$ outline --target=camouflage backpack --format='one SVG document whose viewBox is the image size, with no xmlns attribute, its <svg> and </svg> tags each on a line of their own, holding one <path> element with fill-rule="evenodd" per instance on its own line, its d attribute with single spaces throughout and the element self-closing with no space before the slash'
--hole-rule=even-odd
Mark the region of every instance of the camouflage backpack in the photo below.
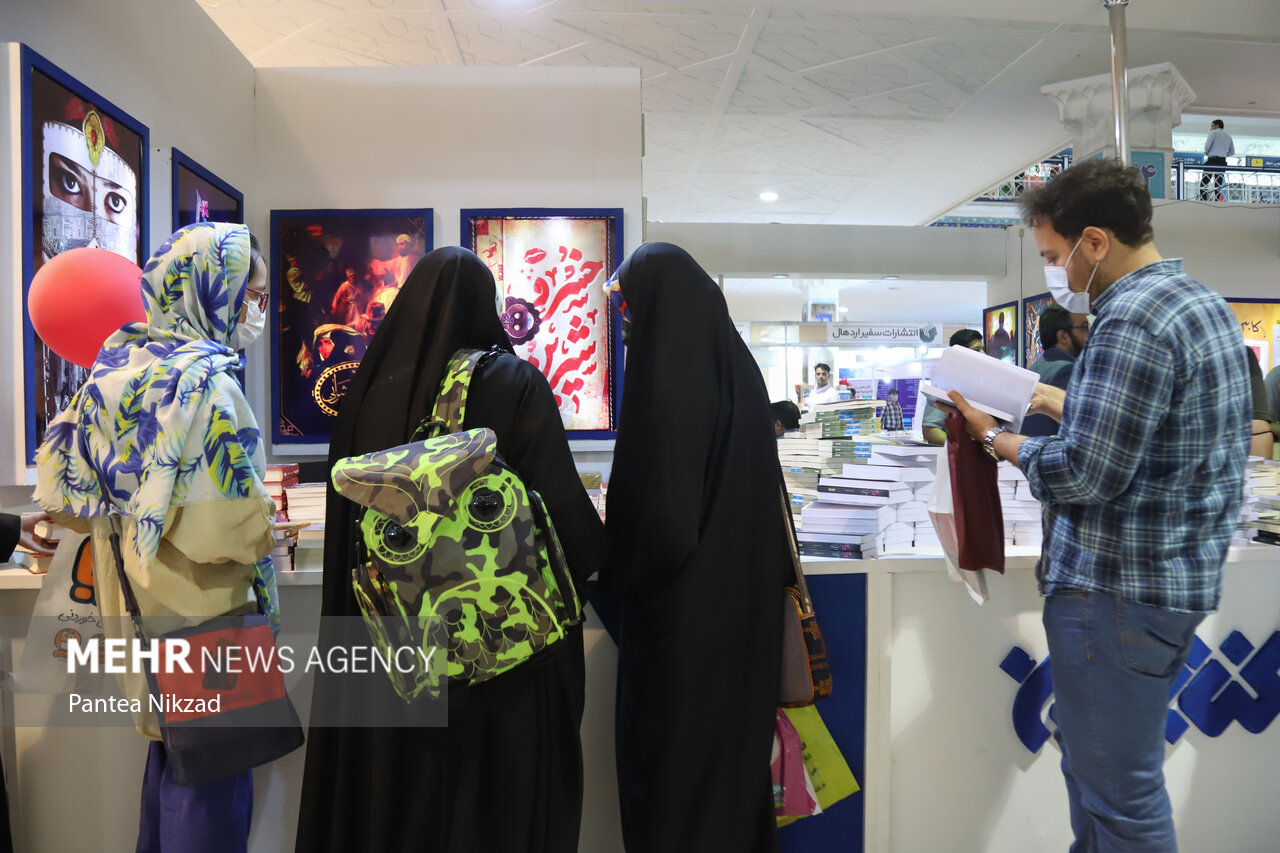
<svg viewBox="0 0 1280 853">
<path fill-rule="evenodd" d="M 462 430 L 468 386 L 475 369 L 494 353 L 463 349 L 453 355 L 431 416 L 418 427 L 410 444 L 338 461 L 331 474 L 337 492 L 365 509 L 357 515 L 357 562 L 351 573 L 355 592 L 369 635 L 384 652 L 407 646 L 421 650 L 416 671 L 405 673 L 392 666 L 388 674 L 397 693 L 408 703 L 424 693 L 438 698 L 444 682 L 477 684 L 513 668 L 564 637 L 566 629 L 583 621 L 581 607 L 561 547 L 543 501 L 496 454 L 496 435 L 489 429 Z"/>
</svg>

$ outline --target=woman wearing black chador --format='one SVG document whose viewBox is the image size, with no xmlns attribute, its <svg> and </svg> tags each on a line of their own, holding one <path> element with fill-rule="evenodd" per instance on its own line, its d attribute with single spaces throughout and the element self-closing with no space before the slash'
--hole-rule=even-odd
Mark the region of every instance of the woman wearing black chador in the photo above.
<svg viewBox="0 0 1280 853">
<path fill-rule="evenodd" d="M 769 764 L 779 687 L 784 587 L 792 575 L 780 473 L 769 401 L 760 370 L 733 325 L 721 290 L 685 251 L 668 243 L 642 245 L 620 268 L 612 299 L 630 315 L 625 381 L 607 508 L 610 553 L 602 577 L 622 598 L 616 746 L 624 841 L 628 853 L 760 853 L 778 848 Z"/>
</svg>

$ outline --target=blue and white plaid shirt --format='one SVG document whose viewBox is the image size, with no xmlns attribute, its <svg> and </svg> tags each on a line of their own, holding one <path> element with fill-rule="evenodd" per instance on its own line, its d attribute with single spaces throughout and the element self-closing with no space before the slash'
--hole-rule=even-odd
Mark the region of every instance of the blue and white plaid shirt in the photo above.
<svg viewBox="0 0 1280 853">
<path fill-rule="evenodd" d="M 1178 259 L 1165 259 L 1138 269 L 1117 281 L 1092 303 L 1096 318 L 1067 390 L 1063 421 L 1058 435 L 1024 440 L 1017 456 L 1034 495 L 1044 504 L 1045 543 L 1037 573 L 1043 595 L 1064 588 L 1103 591 L 1128 600 L 1185 612 L 1213 612 L 1221 598 L 1223 565 L 1229 543 L 1238 524 L 1251 417 L 1251 391 L 1242 334 L 1236 318 L 1222 298 L 1188 276 Z"/>
</svg>

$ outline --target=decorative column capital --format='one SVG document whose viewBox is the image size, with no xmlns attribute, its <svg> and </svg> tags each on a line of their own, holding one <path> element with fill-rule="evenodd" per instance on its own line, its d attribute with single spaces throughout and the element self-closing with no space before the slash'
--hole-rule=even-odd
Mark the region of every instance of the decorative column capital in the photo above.
<svg viewBox="0 0 1280 853">
<path fill-rule="evenodd" d="M 1180 124 L 1182 109 L 1195 101 L 1196 95 L 1173 64 L 1166 62 L 1128 69 L 1128 101 L 1129 143 L 1132 148 L 1172 149 L 1172 129 Z M 1046 85 L 1040 91 L 1058 107 L 1060 121 L 1071 132 L 1077 159 L 1114 146 L 1114 125 L 1112 105 L 1112 85 L 1110 72 L 1095 76 Z"/>
</svg>

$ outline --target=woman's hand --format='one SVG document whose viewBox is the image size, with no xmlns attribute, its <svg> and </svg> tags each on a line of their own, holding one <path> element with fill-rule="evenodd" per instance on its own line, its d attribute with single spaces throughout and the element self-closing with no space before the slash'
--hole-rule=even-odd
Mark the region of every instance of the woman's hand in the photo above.
<svg viewBox="0 0 1280 853">
<path fill-rule="evenodd" d="M 54 553 L 57 543 L 36 535 L 33 530 L 38 523 L 50 520 L 49 514 L 43 512 L 24 513 L 21 517 L 19 545 L 23 548 L 41 556 L 49 556 Z"/>
</svg>

